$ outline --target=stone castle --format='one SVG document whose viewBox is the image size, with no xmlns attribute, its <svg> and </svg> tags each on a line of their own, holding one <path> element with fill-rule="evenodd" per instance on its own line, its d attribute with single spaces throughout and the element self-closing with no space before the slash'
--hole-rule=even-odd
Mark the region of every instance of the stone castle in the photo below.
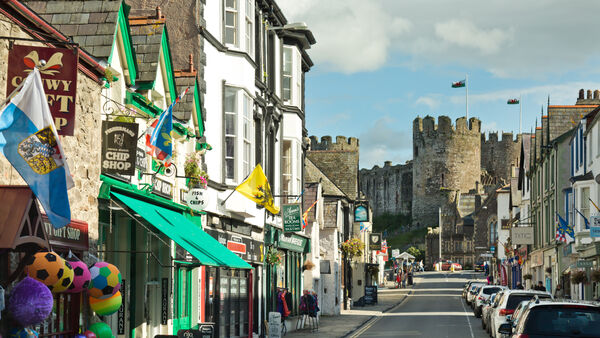
<svg viewBox="0 0 600 338">
<path fill-rule="evenodd" d="M 393 213 L 411 214 L 415 226 L 438 226 L 438 209 L 456 200 L 455 194 L 447 194 L 451 191 L 464 195 L 463 201 L 471 200 L 466 195 L 473 196 L 485 193 L 500 183 L 510 181 L 512 167 L 517 164 L 521 143 L 521 135 L 514 138 L 512 133 L 503 133 L 499 141 L 497 133 L 490 133 L 487 139 L 481 131 L 481 123 L 479 119 L 462 117 L 457 119 L 454 126 L 448 116 L 439 116 L 437 123 L 433 117 L 427 116 L 423 118 L 417 117 L 413 122 L 413 159 L 405 164 L 393 166 L 388 160 L 382 168 L 375 166 L 371 169 L 360 169 L 360 188 L 370 201 L 374 214 Z"/>
</svg>

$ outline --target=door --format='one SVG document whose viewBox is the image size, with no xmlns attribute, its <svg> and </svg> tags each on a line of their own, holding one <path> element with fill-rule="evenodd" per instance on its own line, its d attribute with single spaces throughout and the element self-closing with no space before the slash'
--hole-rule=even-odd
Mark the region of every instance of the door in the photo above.
<svg viewBox="0 0 600 338">
<path fill-rule="evenodd" d="M 191 329 L 191 320 L 190 316 L 191 308 L 191 269 L 179 267 L 176 270 L 175 298 L 173 316 L 173 322 L 174 334 L 177 334 L 178 331 L 182 329 Z"/>
</svg>

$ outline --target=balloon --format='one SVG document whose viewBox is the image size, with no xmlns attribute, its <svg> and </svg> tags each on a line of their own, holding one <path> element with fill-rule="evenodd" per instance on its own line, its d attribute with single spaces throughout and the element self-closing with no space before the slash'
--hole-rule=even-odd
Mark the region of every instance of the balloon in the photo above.
<svg viewBox="0 0 600 338">
<path fill-rule="evenodd" d="M 95 333 L 91 331 L 88 330 L 84 332 L 85 337 L 88 338 L 97 338 Z"/>
<path fill-rule="evenodd" d="M 114 336 L 110 328 L 107 324 L 102 322 L 92 324 L 89 328 L 89 331 L 93 332 L 96 336 L 98 338 L 114 338 Z"/>
</svg>

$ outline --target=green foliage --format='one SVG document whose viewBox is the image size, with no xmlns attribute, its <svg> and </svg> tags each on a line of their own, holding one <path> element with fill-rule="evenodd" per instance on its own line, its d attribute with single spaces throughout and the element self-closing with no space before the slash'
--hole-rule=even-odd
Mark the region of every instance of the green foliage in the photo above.
<svg viewBox="0 0 600 338">
<path fill-rule="evenodd" d="M 349 259 L 353 259 L 351 258 L 356 257 L 362 256 L 363 251 L 364 247 L 364 243 L 359 239 L 355 237 L 350 239 L 346 241 L 341 244 L 341 250 L 347 255 Z"/>
<path fill-rule="evenodd" d="M 407 251 L 407 252 L 415 257 L 415 261 L 425 260 L 424 259 L 424 252 L 413 246 L 411 246 Z"/>
<path fill-rule="evenodd" d="M 373 232 L 382 232 L 387 229 L 388 231 L 391 229 L 397 229 L 402 226 L 406 226 L 411 224 L 412 220 L 409 215 L 399 214 L 384 213 L 384 214 L 374 217 L 373 218 Z"/>
<path fill-rule="evenodd" d="M 388 246 L 391 246 L 393 248 L 403 248 L 410 244 L 413 245 L 417 243 L 424 243 L 425 237 L 427 233 L 427 228 L 422 228 L 412 231 L 402 232 L 397 235 L 391 236 L 388 234 L 387 240 Z"/>
</svg>

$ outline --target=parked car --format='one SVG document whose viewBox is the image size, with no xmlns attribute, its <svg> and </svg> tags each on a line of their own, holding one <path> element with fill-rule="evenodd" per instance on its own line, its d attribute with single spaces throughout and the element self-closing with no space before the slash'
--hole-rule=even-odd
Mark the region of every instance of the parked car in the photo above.
<svg viewBox="0 0 600 338">
<path fill-rule="evenodd" d="M 473 283 L 470 288 L 469 292 L 467 294 L 466 300 L 467 304 L 471 305 L 475 296 L 477 292 L 479 287 L 486 285 L 485 283 Z"/>
<path fill-rule="evenodd" d="M 443 260 L 439 261 L 435 261 L 437 262 L 433 265 L 436 267 L 436 271 L 449 271 L 451 266 L 452 262 L 447 260 Z"/>
<path fill-rule="evenodd" d="M 506 290 L 503 294 L 496 308 L 495 308 L 490 316 L 490 329 L 493 337 L 499 337 L 498 329 L 500 325 L 507 322 L 506 316 L 513 314 L 516 307 L 523 301 L 532 299 L 537 296 L 540 299 L 551 299 L 552 295 L 548 292 L 531 290 Z"/>
<path fill-rule="evenodd" d="M 471 285 L 474 283 L 484 283 L 484 281 L 478 280 L 471 280 L 466 282 L 463 288 L 462 296 L 466 301 L 467 294 L 470 289 Z"/>
<path fill-rule="evenodd" d="M 484 261 L 479 261 L 474 264 L 474 271 L 476 272 L 480 272 L 484 271 Z"/>
<path fill-rule="evenodd" d="M 453 271 L 461 271 L 462 269 L 462 265 L 460 263 L 452 262 L 451 265 L 450 270 Z"/>
<path fill-rule="evenodd" d="M 488 300 L 482 309 L 482 313 L 481 317 L 482 321 L 482 326 L 489 334 L 490 332 L 489 326 L 490 320 L 490 315 L 493 311 L 493 310 L 497 305 L 499 301 L 504 290 L 502 290 L 497 293 L 492 295 L 491 296 L 489 300 Z"/>
<path fill-rule="evenodd" d="M 476 318 L 480 318 L 482 313 L 482 308 L 485 302 L 490 298 L 491 294 L 495 294 L 506 287 L 494 285 L 483 285 L 479 290 L 478 294 L 475 296 L 474 301 L 473 311 Z"/>
<path fill-rule="evenodd" d="M 526 337 L 530 338 L 553 337 L 598 337 L 600 332 L 600 308 L 597 304 L 593 304 L 585 302 L 572 302 L 545 300 L 536 299 L 527 303 L 518 322 L 513 327 L 512 323 L 504 323 L 500 325 L 498 329 L 499 333 L 511 337 Z"/>
</svg>

